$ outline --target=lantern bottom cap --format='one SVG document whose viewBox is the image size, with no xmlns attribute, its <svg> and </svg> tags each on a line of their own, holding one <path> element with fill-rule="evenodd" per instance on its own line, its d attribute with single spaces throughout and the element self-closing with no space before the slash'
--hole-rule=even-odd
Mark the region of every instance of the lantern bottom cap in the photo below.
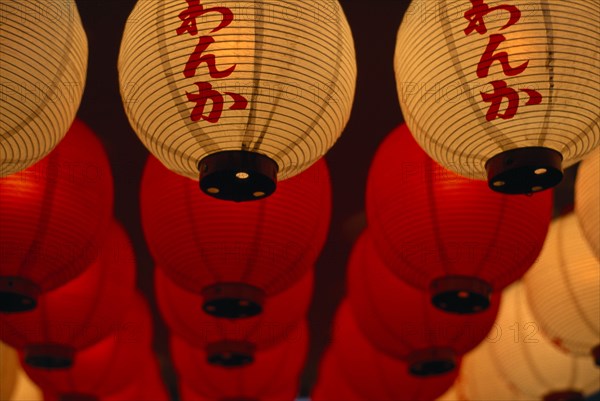
<svg viewBox="0 0 600 401">
<path fill-rule="evenodd" d="M 549 148 L 541 147 L 526 147 L 505 151 L 493 157 L 487 161 L 486 166 L 489 187 L 494 191 L 505 194 L 531 194 L 551 188 L 559 184 L 563 177 L 562 165 L 563 157 L 559 152 Z"/>
<path fill-rule="evenodd" d="M 409 356 L 407 360 L 409 367 L 409 373 L 414 376 L 422 377 L 440 375 L 447 373 L 455 369 L 457 365 L 457 358 L 455 352 L 450 348 L 431 348 L 412 352 Z"/>
<path fill-rule="evenodd" d="M 25 362 L 32 367 L 44 369 L 66 369 L 72 366 L 75 353 L 75 348 L 58 344 L 34 344 L 25 347 Z"/>
<path fill-rule="evenodd" d="M 592 355 L 594 359 L 596 366 L 600 367 L 600 344 L 598 345 L 592 349 Z"/>
<path fill-rule="evenodd" d="M 19 277 L 0 277 L 0 312 L 8 313 L 23 312 L 29 311 L 35 309 L 37 305 L 37 299 L 41 291 L 37 285 L 31 281 L 27 279 Z"/>
<path fill-rule="evenodd" d="M 222 200 L 241 202 L 264 199 L 273 194 L 276 190 L 278 167 L 277 163 L 267 156 L 259 153 L 246 151 L 222 151 L 205 157 L 200 161 L 198 166 L 200 175 L 199 182 L 201 190 L 209 196 Z"/>
<path fill-rule="evenodd" d="M 586 398 L 584 396 L 581 392 L 575 391 L 564 391 L 560 392 L 553 392 L 548 394 L 543 397 L 543 401 L 582 401 Z"/>
<path fill-rule="evenodd" d="M 258 315 L 262 312 L 265 296 L 265 292 L 261 289 L 245 283 L 220 283 L 203 288 L 202 295 L 204 299 L 203 310 L 208 314 L 216 317 L 225 318 L 246 318 Z"/>
<path fill-rule="evenodd" d="M 488 283 L 476 277 L 458 276 L 447 276 L 435 279 L 431 282 L 430 289 L 432 296 L 432 304 L 437 308 L 449 313 L 464 314 L 472 314 L 482 312 L 489 308 L 492 288 Z"/>
<path fill-rule="evenodd" d="M 99 398 L 93 395 L 77 393 L 65 393 L 60 395 L 59 400 L 60 401 L 99 401 Z"/>
<path fill-rule="evenodd" d="M 215 365 L 227 368 L 234 368 L 246 366 L 254 362 L 254 355 L 256 348 L 254 344 L 244 341 L 227 340 L 207 344 L 206 348 L 207 358 L 207 362 L 212 365 Z"/>
</svg>

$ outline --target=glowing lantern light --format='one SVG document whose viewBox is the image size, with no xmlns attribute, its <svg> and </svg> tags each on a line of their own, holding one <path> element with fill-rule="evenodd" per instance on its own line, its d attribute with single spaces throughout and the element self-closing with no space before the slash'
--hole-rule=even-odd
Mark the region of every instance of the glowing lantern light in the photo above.
<svg viewBox="0 0 600 401">
<path fill-rule="evenodd" d="M 119 60 L 120 85 L 126 111 L 132 126 L 146 147 L 170 170 L 193 179 L 200 179 L 200 187 L 206 194 L 220 199 L 243 201 L 264 198 L 274 192 L 277 179 L 286 179 L 303 171 L 324 155 L 341 133 L 349 117 L 355 88 L 356 66 L 352 34 L 338 0 L 328 2 L 293 0 L 246 2 L 214 0 L 169 0 L 165 2 L 139 1 L 131 14 L 124 33 Z"/>
<path fill-rule="evenodd" d="M 539 260 L 525 276 L 524 281 L 527 297 L 534 315 L 542 330 L 559 346 L 576 355 L 594 355 L 596 363 L 600 365 L 600 261 L 595 257 L 582 233 L 575 215 L 571 214 L 553 222 Z"/>
<path fill-rule="evenodd" d="M 62 140 L 74 119 L 80 103 L 85 85 L 88 55 L 87 40 L 76 5 L 74 0 L 54 2 L 33 2 L 26 0 L 0 0 L 1 36 L 3 44 L 0 48 L 0 92 L 2 96 L 2 106 L 0 110 L 0 178 L 21 171 L 42 159 Z"/>
<path fill-rule="evenodd" d="M 499 294 L 494 294 L 491 301 L 491 307 L 481 313 L 473 315 L 465 315 L 451 314 L 434 307 L 431 303 L 428 294 L 411 287 L 396 277 L 379 258 L 370 239 L 370 231 L 364 233 L 357 242 L 351 256 L 348 269 L 348 295 L 358 325 L 374 347 L 390 356 L 406 361 L 411 374 L 417 376 L 428 376 L 437 375 L 456 370 L 459 357 L 472 349 L 485 339 L 495 320 L 499 305 Z M 432 399 L 442 394 L 452 383 L 453 378 L 441 393 L 428 397 Z"/>
<path fill-rule="evenodd" d="M 105 234 L 112 214 L 113 200 L 113 182 L 108 158 L 100 142 L 82 122 L 75 120 L 66 137 L 50 155 L 22 172 L 0 179 L 0 302 L 0 312 L 19 312 L 34 309 L 39 294 L 54 289 L 75 277 L 90 265 Z"/>
<path fill-rule="evenodd" d="M 577 175 L 575 190 L 575 211 L 577 215 L 584 234 L 597 258 L 600 259 L 600 148 L 598 148 L 583 161 L 580 166 Z"/>
<path fill-rule="evenodd" d="M 411 2 L 398 32 L 395 63 L 398 93 L 405 120 L 419 144 L 444 167 L 471 178 L 487 179 L 492 190 L 510 194 L 537 192 L 555 185 L 562 179 L 562 169 L 571 166 L 600 144 L 600 128 L 598 115 L 600 52 L 600 10 L 597 0 L 578 0 L 567 2 L 540 2 L 533 11 L 526 3 L 501 0 L 463 0 L 450 3 L 427 0 Z"/>
<path fill-rule="evenodd" d="M 509 196 L 489 191 L 483 182 L 463 178 L 439 166 L 420 149 L 405 125 L 400 125 L 382 144 L 376 154 L 369 172 L 366 203 L 367 218 L 374 243 L 385 265 L 404 281 L 414 287 L 431 292 L 432 300 L 437 307 L 456 313 L 472 313 L 481 311 L 488 307 L 490 294 L 499 291 L 522 276 L 533 264 L 540 252 L 551 220 L 552 206 L 552 191 L 546 191 L 529 196 Z"/>
<path fill-rule="evenodd" d="M 328 170 L 324 160 L 320 160 L 303 173 L 281 183 L 276 194 L 262 201 L 241 203 L 223 202 L 197 192 L 195 181 L 170 172 L 156 158 L 150 157 L 142 179 L 141 200 L 142 223 L 148 245 L 159 267 L 178 285 L 203 297 L 203 308 L 206 313 L 216 316 L 233 318 L 254 316 L 262 312 L 265 297 L 277 294 L 292 286 L 313 266 L 324 244 L 329 226 L 331 207 L 331 190 Z"/>
<path fill-rule="evenodd" d="M 16 351 L 2 342 L 0 342 L 0 400 L 9 400 L 17 381 L 18 355 Z"/>
<path fill-rule="evenodd" d="M 282 293 L 266 298 L 262 314 L 257 316 L 238 319 L 223 319 L 204 313 L 201 308 L 202 302 L 201 296 L 181 288 L 172 282 L 160 268 L 155 268 L 155 284 L 157 300 L 162 316 L 173 333 L 191 345 L 205 350 L 209 363 L 227 366 L 238 366 L 253 363 L 255 350 L 268 348 L 283 340 L 305 317 L 311 300 L 314 275 L 312 269 L 297 283 Z"/>
</svg>

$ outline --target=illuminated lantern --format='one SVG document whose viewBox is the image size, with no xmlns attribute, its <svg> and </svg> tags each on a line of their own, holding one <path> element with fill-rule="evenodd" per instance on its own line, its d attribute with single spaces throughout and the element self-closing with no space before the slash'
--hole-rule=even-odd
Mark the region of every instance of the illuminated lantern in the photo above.
<svg viewBox="0 0 600 401">
<path fill-rule="evenodd" d="M 493 295 L 490 309 L 475 315 L 451 314 L 434 307 L 431 303 L 428 294 L 411 287 L 396 277 L 392 273 L 380 260 L 371 242 L 370 232 L 366 232 L 359 238 L 351 255 L 348 270 L 348 295 L 357 323 L 370 342 L 380 351 L 407 362 L 411 375 L 422 376 L 437 375 L 454 370 L 458 362 L 458 357 L 471 350 L 486 338 L 495 320 L 499 305 L 499 294 Z M 448 386 L 441 392 L 429 398 L 441 395 L 451 384 L 451 380 Z"/>
<path fill-rule="evenodd" d="M 565 400 L 570 401 L 581 400 L 600 389 L 599 373 L 592 357 L 579 357 L 566 353 L 542 335 L 541 329 L 527 302 L 524 286 L 519 282 L 504 291 L 496 326 L 483 346 L 488 347 L 488 363 L 495 364 L 499 373 L 513 388 L 531 399 L 541 399 L 548 401 Z"/>
<path fill-rule="evenodd" d="M 167 167 L 174 172 L 200 181 L 200 188 L 209 195 L 220 199 L 243 201 L 264 198 L 274 192 L 277 179 L 283 180 L 302 172 L 324 155 L 340 135 L 349 117 L 355 90 L 356 64 L 352 34 L 338 0 L 325 2 L 294 0 L 272 0 L 260 2 L 168 0 L 164 2 L 138 1 L 126 25 L 118 63 L 122 97 L 131 125 L 147 148 Z"/>
<path fill-rule="evenodd" d="M 306 315 L 311 300 L 314 274 L 312 269 L 297 283 L 287 290 L 275 296 L 266 298 L 263 313 L 254 317 L 235 319 L 222 319 L 202 312 L 202 299 L 200 295 L 189 292 L 173 283 L 160 268 L 155 268 L 155 284 L 157 301 L 163 317 L 173 333 L 186 341 L 190 345 L 204 349 L 209 363 L 227 366 L 236 366 L 252 363 L 255 350 L 267 348 L 284 339 Z"/>
<path fill-rule="evenodd" d="M 319 372 L 317 381 L 312 391 L 310 399 L 313 401 L 369 401 L 371 398 L 366 399 L 359 396 L 351 389 L 348 383 L 338 367 L 335 357 L 330 350 L 326 350 L 322 358 L 319 367 Z"/>
<path fill-rule="evenodd" d="M 577 175 L 575 187 L 575 211 L 577 215 L 584 234 L 597 258 L 600 259 L 600 148 L 598 148 L 583 161 L 580 166 Z"/>
<path fill-rule="evenodd" d="M 8 400 L 13 392 L 17 380 L 18 364 L 18 357 L 17 352 L 2 342 L 0 342 L 0 400 Z"/>
<path fill-rule="evenodd" d="M 532 8 L 528 4 L 502 0 L 464 0 L 441 4 L 436 0 L 412 1 L 398 32 L 395 59 L 395 71 L 399 98 L 405 120 L 419 144 L 441 165 L 464 176 L 488 181 L 492 190 L 512 194 L 537 192 L 558 184 L 562 178 L 562 169 L 573 165 L 600 144 L 600 128 L 598 115 L 600 52 L 600 14 L 597 0 L 576 0 L 568 2 L 544 2 Z"/>
<path fill-rule="evenodd" d="M 182 400 L 189 401 L 214 401 L 214 400 L 197 394 L 197 393 L 184 383 L 181 383 L 179 387 L 179 393 Z M 296 394 L 291 392 L 292 391 L 288 391 L 282 394 L 270 395 L 266 397 L 262 397 L 258 400 L 252 399 L 252 401 L 296 401 Z M 226 401 L 230 399 L 216 399 L 216 401 Z M 348 401 L 345 398 L 344 401 Z"/>
<path fill-rule="evenodd" d="M 433 302 L 438 308 L 457 313 L 472 313 L 484 310 L 489 304 L 490 294 L 503 288 L 523 275 L 536 259 L 542 247 L 551 218 L 552 208 L 552 190 L 529 196 L 508 196 L 489 191 L 484 183 L 460 177 L 438 165 L 419 148 L 405 125 L 400 125 L 383 143 L 377 152 L 369 172 L 366 200 L 367 218 L 375 246 L 385 264 L 400 278 L 412 286 L 431 293 Z"/>
<path fill-rule="evenodd" d="M 353 391 L 366 399 L 395 401 L 404 400 L 417 401 L 421 400 L 426 401 L 432 400 L 441 395 L 451 387 L 457 375 L 458 369 L 453 372 L 429 377 L 416 377 L 408 364 L 376 350 L 362 333 L 352 310 L 349 302 L 345 302 L 339 308 L 334 325 L 333 341 L 331 351 L 336 360 L 336 369 L 340 371 Z M 390 320 L 396 317 L 389 315 Z"/>
<path fill-rule="evenodd" d="M 600 261 L 596 258 L 583 235 L 575 215 L 571 214 L 553 222 L 539 260 L 525 276 L 524 281 L 527 297 L 534 315 L 542 331 L 550 337 L 555 344 L 576 355 L 594 355 L 596 361 L 600 366 Z"/>
<path fill-rule="evenodd" d="M 33 2 L 26 0 L 0 0 L 0 11 L 2 22 L 0 29 L 3 45 L 0 49 L 0 68 L 2 103 L 0 110 L 0 178 L 23 170 L 45 157 L 64 137 L 74 119 L 80 103 L 85 85 L 88 55 L 87 40 L 76 5 L 74 0 L 55 2 Z"/>
<path fill-rule="evenodd" d="M 32 382 L 24 371 L 19 367 L 17 374 L 17 380 L 16 385 L 11 397 L 7 400 L 14 401 L 43 401 L 42 391 Z"/>
<path fill-rule="evenodd" d="M 280 184 L 277 194 L 261 201 L 241 203 L 223 202 L 197 192 L 195 181 L 170 172 L 157 159 L 150 157 L 142 179 L 141 196 L 142 223 L 149 248 L 157 263 L 176 284 L 203 297 L 203 310 L 209 314 L 222 317 L 249 317 L 261 312 L 265 296 L 274 295 L 286 289 L 299 280 L 314 264 L 326 239 L 331 213 L 331 191 L 328 170 L 324 160 L 319 161 L 307 171 Z"/>
<path fill-rule="evenodd" d="M 64 398 L 77 396 L 81 398 L 90 397 L 104 397 L 120 391 L 126 389 L 138 374 L 139 365 L 144 359 L 145 354 L 151 354 L 152 324 L 149 310 L 141 296 L 137 295 L 118 325 L 109 336 L 96 344 L 77 352 L 73 366 L 67 369 L 56 369 L 52 370 L 36 368 L 23 364 L 25 370 L 35 383 L 46 391 L 59 394 Z"/>
<path fill-rule="evenodd" d="M 308 349 L 308 331 L 306 323 L 302 322 L 297 329 L 282 342 L 266 350 L 256 352 L 253 364 L 240 367 L 227 368 L 209 364 L 206 360 L 206 355 L 203 350 L 191 347 L 183 340 L 175 336 L 171 336 L 171 352 L 177 372 L 181 381 L 199 396 L 212 400 L 294 400 L 298 391 L 299 377 L 303 367 Z M 283 398 L 275 398 L 287 395 Z"/>
<path fill-rule="evenodd" d="M 113 207 L 113 181 L 107 156 L 100 142 L 83 122 L 75 120 L 67 136 L 53 152 L 38 163 L 19 173 L 0 179 L 0 291 L 0 312 L 20 312 L 35 308 L 38 295 L 58 287 L 79 274 L 91 264 L 108 226 Z"/>
<path fill-rule="evenodd" d="M 135 261 L 133 251 L 124 230 L 117 224 L 113 223 L 95 261 L 84 273 L 66 284 L 41 296 L 38 302 L 38 307 L 34 310 L 17 314 L 0 313 L 0 339 L 25 353 L 24 359 L 27 364 L 39 368 L 58 369 L 72 366 L 76 352 L 97 343 L 121 323 L 121 319 L 135 293 Z"/>
</svg>

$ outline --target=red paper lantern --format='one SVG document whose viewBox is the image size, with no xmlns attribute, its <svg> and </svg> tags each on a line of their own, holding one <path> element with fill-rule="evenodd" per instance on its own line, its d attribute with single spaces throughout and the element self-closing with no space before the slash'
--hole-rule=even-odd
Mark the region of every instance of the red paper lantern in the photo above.
<svg viewBox="0 0 600 401">
<path fill-rule="evenodd" d="M 367 217 L 377 249 L 385 263 L 394 273 L 412 286 L 432 292 L 432 299 L 436 306 L 448 311 L 460 313 L 474 313 L 485 309 L 489 304 L 489 297 L 492 291 L 499 291 L 523 275 L 539 255 L 549 226 L 552 210 L 552 191 L 546 191 L 528 196 L 508 196 L 490 191 L 484 182 L 463 178 L 438 165 L 418 146 L 405 125 L 401 125 L 389 135 L 377 152 L 369 173 L 367 189 Z"/>
<path fill-rule="evenodd" d="M 427 293 L 411 287 L 396 277 L 383 263 L 377 254 L 368 231 L 364 233 L 357 242 L 351 256 L 348 269 L 348 287 L 349 299 L 358 324 L 365 335 L 373 345 L 381 351 L 394 357 L 408 362 L 410 372 L 414 375 L 434 375 L 454 370 L 458 357 L 474 348 L 485 339 L 493 326 L 499 308 L 500 294 L 496 293 L 492 295 L 491 306 L 484 312 L 474 315 L 451 314 L 434 307 L 431 303 Z"/>
<path fill-rule="evenodd" d="M 396 401 L 404 400 L 419 401 L 432 400 L 443 394 L 451 387 L 457 376 L 458 368 L 448 373 L 427 377 L 413 376 L 413 366 L 380 352 L 371 344 L 360 330 L 355 316 L 349 302 L 345 300 L 339 308 L 334 324 L 333 342 L 331 351 L 335 359 L 335 366 L 345 378 L 352 390 L 357 394 L 368 399 Z M 398 338 L 398 342 L 402 342 L 404 338 Z M 394 315 L 388 317 L 394 320 Z"/>
<path fill-rule="evenodd" d="M 119 325 L 128 304 L 134 296 L 135 276 L 135 264 L 133 251 L 125 232 L 118 224 L 113 222 L 106 239 L 95 262 L 81 275 L 63 286 L 42 295 L 38 301 L 38 307 L 34 310 L 17 314 L 0 313 L 0 338 L 8 344 L 25 352 L 25 362 L 33 366 L 43 368 L 67 368 L 71 366 L 76 352 L 97 343 Z"/>
<path fill-rule="evenodd" d="M 45 390 L 66 397 L 72 397 L 76 395 L 80 397 L 103 397 L 126 389 L 137 375 L 138 364 L 143 361 L 145 354 L 151 354 L 152 326 L 150 312 L 141 295 L 137 295 L 132 304 L 128 307 L 120 325 L 109 336 L 98 343 L 78 352 L 72 367 L 65 369 L 51 370 L 32 367 L 27 364 L 23 364 L 25 371 L 36 384 Z"/>
<path fill-rule="evenodd" d="M 0 266 L 0 312 L 19 312 L 34 309 L 39 294 L 58 287 L 78 275 L 91 263 L 104 236 L 112 213 L 113 199 L 113 181 L 107 156 L 100 142 L 85 124 L 76 119 L 63 141 L 45 158 L 23 171 L 0 179 Z"/>
<path fill-rule="evenodd" d="M 155 271 L 155 282 L 157 301 L 163 317 L 172 331 L 191 345 L 204 349 L 207 355 L 209 363 L 227 366 L 236 366 L 252 363 L 255 350 L 267 348 L 281 341 L 305 316 L 309 306 L 312 294 L 314 274 L 312 269 L 297 283 L 282 293 L 266 298 L 263 313 L 254 317 L 235 319 L 225 319 L 212 316 L 203 312 L 201 308 L 202 298 L 198 295 L 181 288 L 172 282 L 159 267 L 158 267 Z"/>
<path fill-rule="evenodd" d="M 206 354 L 203 350 L 194 348 L 181 339 L 175 336 L 171 336 L 171 352 L 175 366 L 181 381 L 200 396 L 213 400 L 271 400 L 276 401 L 293 400 L 297 394 L 299 376 L 303 367 L 308 349 L 308 332 L 307 325 L 304 320 L 282 342 L 266 350 L 256 352 L 254 363 L 243 367 L 226 368 L 209 364 L 206 360 Z M 284 398 L 276 398 L 286 394 Z"/>
<path fill-rule="evenodd" d="M 208 398 L 197 394 L 197 393 L 184 383 L 180 383 L 179 388 L 179 394 L 181 400 L 190 401 L 215 401 L 214 399 Z M 250 399 L 250 401 L 295 401 L 297 396 L 289 391 L 285 393 L 259 398 L 261 400 L 255 399 Z M 235 399 L 232 401 L 249 401 L 246 399 Z"/>
<path fill-rule="evenodd" d="M 350 385 L 342 374 L 340 369 L 338 368 L 336 359 L 331 350 L 327 350 L 321 360 L 319 367 L 319 373 L 317 381 L 312 391 L 310 399 L 313 401 L 370 401 L 372 398 L 364 398 L 357 395 L 350 387 Z"/>
<path fill-rule="evenodd" d="M 141 207 L 143 227 L 149 247 L 157 263 L 176 284 L 193 292 L 202 294 L 204 302 L 203 308 L 207 313 L 222 317 L 241 317 L 260 314 L 265 296 L 276 294 L 288 288 L 302 277 L 315 262 L 326 239 L 331 213 L 331 192 L 328 169 L 323 159 L 303 173 L 280 183 L 276 194 L 259 201 L 242 203 L 222 202 L 197 191 L 197 182 L 170 172 L 159 161 L 151 157 L 144 172 L 141 191 Z"/>
</svg>

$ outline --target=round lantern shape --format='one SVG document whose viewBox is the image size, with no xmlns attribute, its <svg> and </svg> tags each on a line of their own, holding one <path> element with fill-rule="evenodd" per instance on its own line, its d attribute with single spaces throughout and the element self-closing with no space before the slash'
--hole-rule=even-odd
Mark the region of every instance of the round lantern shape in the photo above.
<svg viewBox="0 0 600 401">
<path fill-rule="evenodd" d="M 381 351 L 399 359 L 406 361 L 411 374 L 417 376 L 439 375 L 449 371 L 454 371 L 457 366 L 459 357 L 472 349 L 485 339 L 495 320 L 499 305 L 499 295 L 494 294 L 490 309 L 475 315 L 465 315 L 451 314 L 434 307 L 431 303 L 427 293 L 411 287 L 393 275 L 379 258 L 370 239 L 369 232 L 365 232 L 359 239 L 352 253 L 348 269 L 349 298 L 357 323 L 370 342 Z M 429 398 L 441 395 L 451 384 L 451 380 L 448 386 L 440 393 Z"/>
<path fill-rule="evenodd" d="M 176 284 L 204 297 L 203 310 L 209 314 L 221 317 L 248 317 L 261 313 L 265 296 L 274 295 L 286 289 L 299 280 L 314 264 L 326 239 L 331 213 L 331 192 L 328 169 L 323 159 L 303 173 L 281 183 L 277 194 L 257 202 L 241 203 L 223 202 L 197 192 L 194 181 L 170 172 L 157 159 L 150 157 L 144 173 L 141 191 L 141 207 L 143 227 L 150 250 L 157 263 Z"/>
<path fill-rule="evenodd" d="M 0 49 L 0 76 L 2 80 L 2 107 L 0 111 L 0 178 L 23 170 L 43 158 L 61 141 L 72 123 L 79 106 L 85 85 L 88 55 L 87 40 L 76 5 L 74 0 L 55 2 L 33 2 L 26 0 L 0 0 L 3 21 L 0 30 L 3 45 Z"/>
<path fill-rule="evenodd" d="M 58 287 L 79 274 L 92 263 L 97 252 L 97 248 L 104 237 L 112 214 L 113 198 L 113 182 L 108 159 L 100 142 L 82 122 L 75 120 L 67 136 L 53 152 L 38 163 L 19 173 L 0 179 L 0 292 L 0 312 L 21 312 L 35 308 L 39 294 Z"/>
<path fill-rule="evenodd" d="M 539 325 L 528 304 L 524 286 L 519 282 L 504 291 L 503 298 L 495 329 L 490 335 L 490 340 L 484 343 L 484 347 L 489 347 L 488 354 L 490 358 L 489 363 L 495 364 L 500 375 L 515 389 L 531 399 L 543 399 L 547 401 L 566 400 L 570 401 L 581 400 L 600 389 L 599 373 L 591 356 L 579 357 L 566 353 L 544 336 Z"/>
<path fill-rule="evenodd" d="M 349 117 L 355 89 L 356 65 L 352 34 L 338 0 L 321 3 L 298 0 L 271 0 L 258 2 L 169 0 L 161 3 L 139 1 L 131 14 L 124 33 L 119 60 L 121 92 L 131 125 L 147 148 L 170 170 L 193 179 L 200 179 L 200 188 L 209 195 L 224 200 L 243 201 L 265 198 L 275 190 L 277 178 L 286 179 L 303 171 L 324 155 L 340 135 Z"/>
<path fill-rule="evenodd" d="M 463 178 L 439 166 L 420 149 L 405 125 L 400 125 L 380 146 L 370 169 L 367 187 L 367 217 L 374 243 L 385 264 L 399 277 L 414 287 L 430 291 L 434 305 L 449 312 L 472 313 L 484 310 L 489 304 L 490 294 L 503 288 L 523 275 L 536 259 L 542 247 L 551 218 L 552 208 L 552 190 L 529 196 L 508 196 L 489 191 L 483 182 Z"/>
<path fill-rule="evenodd" d="M 432 400 L 441 395 L 451 387 L 457 375 L 458 369 L 449 373 L 428 377 L 419 377 L 414 375 L 412 367 L 408 364 L 376 350 L 362 333 L 359 328 L 349 302 L 343 302 L 338 311 L 334 325 L 333 342 L 331 351 L 336 360 L 336 367 L 346 379 L 350 387 L 358 394 L 366 399 L 397 401 L 405 400 L 409 401 Z M 394 320 L 394 315 L 388 317 Z"/>
<path fill-rule="evenodd" d="M 600 128 L 598 115 L 600 52 L 600 12 L 597 0 L 579 0 L 568 2 L 538 2 L 533 8 L 526 4 L 514 4 L 500 0 L 445 2 L 441 4 L 436 0 L 412 1 L 398 32 L 395 59 L 395 69 L 398 93 L 404 117 L 417 141 L 432 157 L 445 167 L 467 177 L 488 180 L 490 188 L 499 192 L 513 194 L 537 192 L 558 184 L 562 178 L 562 169 L 574 164 L 600 144 Z M 434 9 L 438 12 L 425 12 Z"/>
<path fill-rule="evenodd" d="M 94 263 L 82 274 L 65 285 L 40 296 L 37 309 L 31 311 L 15 314 L 0 313 L 0 338 L 10 345 L 25 352 L 24 359 L 27 364 L 40 368 L 67 368 L 72 366 L 76 352 L 97 343 L 122 323 L 121 320 L 128 304 L 135 294 L 135 263 L 133 251 L 125 232 L 117 223 L 113 223 Z"/>
<path fill-rule="evenodd" d="M 525 276 L 524 281 L 527 297 L 534 315 L 542 330 L 556 344 L 575 355 L 594 355 L 597 364 L 600 365 L 600 261 L 596 258 L 583 235 L 575 215 L 571 214 L 553 222 L 539 260 Z"/>
<path fill-rule="evenodd" d="M 0 400 L 9 400 L 10 398 L 16 383 L 19 362 L 18 361 L 18 355 L 16 351 L 2 342 L 0 342 Z"/>
<path fill-rule="evenodd" d="M 78 396 L 83 399 L 90 398 L 99 398 L 116 393 L 127 388 L 132 380 L 136 378 L 140 363 L 143 361 L 145 354 L 151 354 L 152 324 L 149 311 L 141 295 L 137 295 L 125 314 L 120 324 L 114 328 L 111 334 L 100 342 L 78 352 L 73 365 L 67 369 L 52 370 L 36 368 L 24 363 L 24 368 L 28 375 L 42 388 L 55 394 L 59 394 L 64 398 Z"/>
<path fill-rule="evenodd" d="M 174 284 L 158 267 L 155 271 L 155 285 L 158 304 L 163 317 L 173 333 L 193 346 L 201 348 L 206 352 L 209 363 L 226 366 L 237 366 L 252 363 L 256 349 L 268 348 L 283 340 L 298 324 L 305 316 L 311 301 L 314 275 L 312 269 L 297 283 L 287 290 L 277 295 L 266 298 L 262 314 L 258 316 L 238 319 L 222 319 L 205 313 L 202 309 L 202 299 L 200 295 L 188 291 Z"/>
<path fill-rule="evenodd" d="M 600 148 L 597 148 L 594 152 L 587 157 L 581 164 L 578 171 L 575 187 L 575 211 L 577 215 L 584 234 L 597 258 L 600 259 Z"/>
<path fill-rule="evenodd" d="M 366 401 L 353 391 L 338 367 L 335 357 L 329 349 L 324 353 L 319 366 L 319 370 L 317 382 L 313 388 L 310 399 L 314 401 L 337 401 L 341 400 L 348 401 Z"/>
<path fill-rule="evenodd" d="M 213 365 L 207 362 L 205 351 L 190 346 L 183 340 L 175 336 L 171 336 L 171 350 L 176 370 L 182 382 L 198 395 L 211 400 L 275 400 L 275 396 L 288 395 L 280 400 L 293 400 L 297 394 L 299 377 L 304 364 L 308 347 L 308 332 L 306 322 L 299 323 L 299 328 L 279 344 L 266 350 L 256 352 L 254 364 L 241 367 L 227 368 Z"/>
</svg>

